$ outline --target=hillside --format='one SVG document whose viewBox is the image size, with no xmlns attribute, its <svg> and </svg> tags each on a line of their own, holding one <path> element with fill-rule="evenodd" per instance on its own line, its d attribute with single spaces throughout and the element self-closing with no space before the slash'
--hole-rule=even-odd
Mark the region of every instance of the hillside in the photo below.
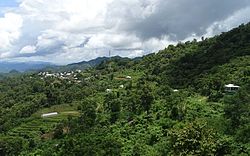
<svg viewBox="0 0 250 156">
<path fill-rule="evenodd" d="M 213 92 L 224 91 L 224 85 L 230 83 L 235 83 L 241 85 L 249 84 L 249 73 L 250 63 L 249 59 L 250 51 L 250 24 L 242 25 L 226 33 L 222 33 L 221 35 L 198 42 L 195 40 L 177 45 L 176 47 L 172 46 L 160 51 L 157 55 L 150 55 L 145 57 L 141 64 L 143 66 L 143 70 L 147 70 L 150 75 L 160 75 L 161 83 L 166 83 L 174 88 L 186 88 L 190 87 L 202 94 L 209 96 Z"/>
<path fill-rule="evenodd" d="M 250 155 L 250 90 L 250 24 L 246 24 L 215 37 L 198 42 L 196 40 L 168 47 L 155 54 L 150 54 L 140 59 L 133 59 L 114 57 L 110 59 L 104 58 L 98 59 L 97 63 L 87 62 L 98 66 L 76 73 L 72 72 L 68 78 L 54 77 L 46 77 L 37 73 L 31 74 L 22 74 L 0 80 L 0 155 L 110 155 L 219 155 Z M 233 83 L 241 87 L 238 91 L 230 93 L 224 91 L 224 84 Z M 84 66 L 86 62 L 76 64 L 72 64 L 70 70 Z M 42 117 L 43 114 L 57 111 L 58 115 L 46 117 Z"/>
</svg>

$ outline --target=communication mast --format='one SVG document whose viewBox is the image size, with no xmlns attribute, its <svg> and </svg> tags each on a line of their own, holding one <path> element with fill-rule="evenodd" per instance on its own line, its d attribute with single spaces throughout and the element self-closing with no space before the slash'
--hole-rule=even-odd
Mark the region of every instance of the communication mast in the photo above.
<svg viewBox="0 0 250 156">
<path fill-rule="evenodd" d="M 109 50 L 109 68 L 108 66 L 110 72 L 111 70 L 112 72 L 111 59 L 111 50 Z"/>
<path fill-rule="evenodd" d="M 109 58 L 111 58 L 111 50 L 109 50 Z"/>
</svg>

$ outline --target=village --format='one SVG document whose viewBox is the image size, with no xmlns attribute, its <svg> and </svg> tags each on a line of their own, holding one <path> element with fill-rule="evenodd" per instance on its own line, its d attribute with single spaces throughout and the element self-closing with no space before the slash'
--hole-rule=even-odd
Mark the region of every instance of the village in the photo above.
<svg viewBox="0 0 250 156">
<path fill-rule="evenodd" d="M 45 72 L 39 72 L 38 75 L 39 77 L 40 75 L 41 79 L 48 78 L 57 78 L 63 80 L 69 80 L 69 82 L 81 83 L 83 81 L 79 80 L 78 75 L 78 73 L 79 75 L 82 71 L 78 69 L 74 71 L 65 72 L 61 72 L 53 73 L 47 71 Z"/>
</svg>

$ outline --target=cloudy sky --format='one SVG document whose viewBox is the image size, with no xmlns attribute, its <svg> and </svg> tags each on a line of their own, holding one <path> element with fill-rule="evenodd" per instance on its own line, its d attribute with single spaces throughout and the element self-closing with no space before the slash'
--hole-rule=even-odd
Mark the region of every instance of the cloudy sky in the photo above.
<svg viewBox="0 0 250 156">
<path fill-rule="evenodd" d="M 180 41 L 186 41 L 195 38 L 199 39 L 201 36 L 210 37 L 237 26 L 250 21 L 250 0 L 0 0 L 0 61 L 41 61 L 52 62 L 58 64 L 64 64 L 92 59 L 101 56 L 107 56 L 109 49 L 115 55 L 131 57 L 141 56 L 152 52 L 156 52 L 170 44 L 174 44 Z"/>
</svg>

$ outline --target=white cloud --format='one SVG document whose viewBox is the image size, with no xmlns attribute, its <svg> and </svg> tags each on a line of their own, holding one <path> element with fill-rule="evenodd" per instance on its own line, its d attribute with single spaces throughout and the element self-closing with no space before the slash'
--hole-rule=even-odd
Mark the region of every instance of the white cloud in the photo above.
<svg viewBox="0 0 250 156">
<path fill-rule="evenodd" d="M 233 28 L 238 26 L 239 25 L 243 23 L 246 23 L 250 21 L 250 6 L 245 8 L 244 8 L 234 13 L 229 17 L 223 20 L 214 22 L 211 26 L 206 29 L 206 34 L 203 35 L 206 37 L 211 37 L 224 31 L 228 31 Z"/>
<path fill-rule="evenodd" d="M 20 29 L 22 26 L 23 21 L 21 16 L 17 14 L 13 13 L 6 13 L 3 18 L 0 18 L 0 58 L 3 57 L 5 57 L 8 52 L 9 52 L 11 47 L 16 40 L 18 40 L 21 34 Z"/>
<path fill-rule="evenodd" d="M 24 47 L 20 50 L 21 55 L 22 54 L 26 54 L 35 53 L 36 51 L 36 47 L 31 45 L 28 45 Z"/>
</svg>

